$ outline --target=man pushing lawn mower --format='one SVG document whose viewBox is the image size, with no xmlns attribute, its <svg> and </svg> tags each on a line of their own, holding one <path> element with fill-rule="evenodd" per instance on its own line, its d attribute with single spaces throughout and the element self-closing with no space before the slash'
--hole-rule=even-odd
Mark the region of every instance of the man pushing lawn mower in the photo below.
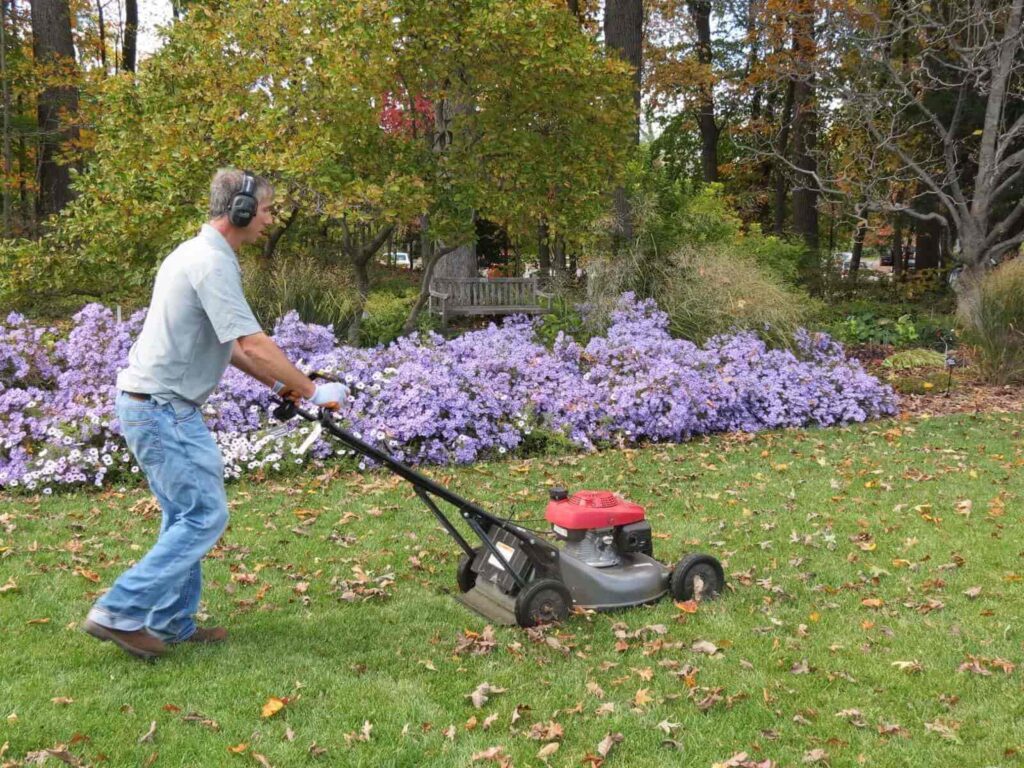
<svg viewBox="0 0 1024 768">
<path fill-rule="evenodd" d="M 211 180 L 209 219 L 197 236 L 176 248 L 160 265 L 143 330 L 130 351 L 128 367 L 118 373 L 116 411 L 129 449 L 139 463 L 162 510 L 162 523 L 156 543 L 140 561 L 123 573 L 91 609 L 82 629 L 96 639 L 113 642 L 136 658 L 153 659 L 165 653 L 169 644 L 184 642 L 208 643 L 225 641 L 228 632 L 222 627 L 197 627 L 194 620 L 201 594 L 201 560 L 222 535 L 228 520 L 222 457 L 198 410 L 219 383 L 229 363 L 291 400 L 306 399 L 323 408 L 336 409 L 349 390 L 336 381 L 316 384 L 293 365 L 277 345 L 262 331 L 244 296 L 236 253 L 241 245 L 258 241 L 273 220 L 273 189 L 265 179 L 240 170 L 222 168 Z"/>
</svg>

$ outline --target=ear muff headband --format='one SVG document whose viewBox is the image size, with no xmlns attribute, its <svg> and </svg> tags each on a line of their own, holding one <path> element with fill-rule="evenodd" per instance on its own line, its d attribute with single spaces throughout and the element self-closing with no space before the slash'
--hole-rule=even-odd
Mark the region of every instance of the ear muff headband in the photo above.
<svg viewBox="0 0 1024 768">
<path fill-rule="evenodd" d="M 248 226 L 256 214 L 258 207 L 258 202 L 256 198 L 256 191 L 257 185 L 255 177 L 247 171 L 244 174 L 241 189 L 233 196 L 229 206 L 228 217 L 231 224 L 241 228 Z"/>
</svg>

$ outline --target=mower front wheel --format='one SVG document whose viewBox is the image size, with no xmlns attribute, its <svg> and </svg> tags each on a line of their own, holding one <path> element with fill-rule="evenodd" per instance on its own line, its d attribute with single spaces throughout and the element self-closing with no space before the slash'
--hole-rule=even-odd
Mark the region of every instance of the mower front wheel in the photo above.
<svg viewBox="0 0 1024 768">
<path fill-rule="evenodd" d="M 472 557 L 464 553 L 460 557 L 457 567 L 456 578 L 458 588 L 461 594 L 468 592 L 475 586 L 477 574 L 472 570 L 472 566 L 483 547 L 476 547 Z"/>
<path fill-rule="evenodd" d="M 559 581 L 552 579 L 540 579 L 527 585 L 517 596 L 515 606 L 515 616 L 520 627 L 527 628 L 542 624 L 561 621 L 567 617 L 572 605 L 572 598 L 567 588 Z"/>
<path fill-rule="evenodd" d="M 684 556 L 674 568 L 670 582 L 670 590 L 674 600 L 678 601 L 699 600 L 709 600 L 719 596 L 725 589 L 725 578 L 723 569 L 719 561 L 711 555 L 694 553 Z"/>
</svg>

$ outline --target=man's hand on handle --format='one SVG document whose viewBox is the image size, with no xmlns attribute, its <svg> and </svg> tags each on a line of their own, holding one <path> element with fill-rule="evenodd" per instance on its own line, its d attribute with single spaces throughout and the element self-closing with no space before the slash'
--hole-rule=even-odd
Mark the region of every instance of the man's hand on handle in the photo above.
<svg viewBox="0 0 1024 768">
<path fill-rule="evenodd" d="M 323 382 L 316 385 L 316 388 L 313 394 L 309 399 L 315 405 L 332 410 L 337 410 L 342 402 L 348 398 L 349 394 L 349 389 L 345 384 L 338 382 Z"/>
</svg>

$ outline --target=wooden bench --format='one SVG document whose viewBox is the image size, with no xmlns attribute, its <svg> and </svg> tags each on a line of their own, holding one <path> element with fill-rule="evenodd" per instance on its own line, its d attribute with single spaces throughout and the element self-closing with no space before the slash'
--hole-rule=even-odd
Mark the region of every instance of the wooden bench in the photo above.
<svg viewBox="0 0 1024 768">
<path fill-rule="evenodd" d="M 543 314 L 551 311 L 551 295 L 540 290 L 536 278 L 437 278 L 432 281 L 429 294 L 429 311 L 441 315 L 442 326 L 446 325 L 449 318 L 457 316 L 475 316 L 521 314 Z"/>
</svg>

